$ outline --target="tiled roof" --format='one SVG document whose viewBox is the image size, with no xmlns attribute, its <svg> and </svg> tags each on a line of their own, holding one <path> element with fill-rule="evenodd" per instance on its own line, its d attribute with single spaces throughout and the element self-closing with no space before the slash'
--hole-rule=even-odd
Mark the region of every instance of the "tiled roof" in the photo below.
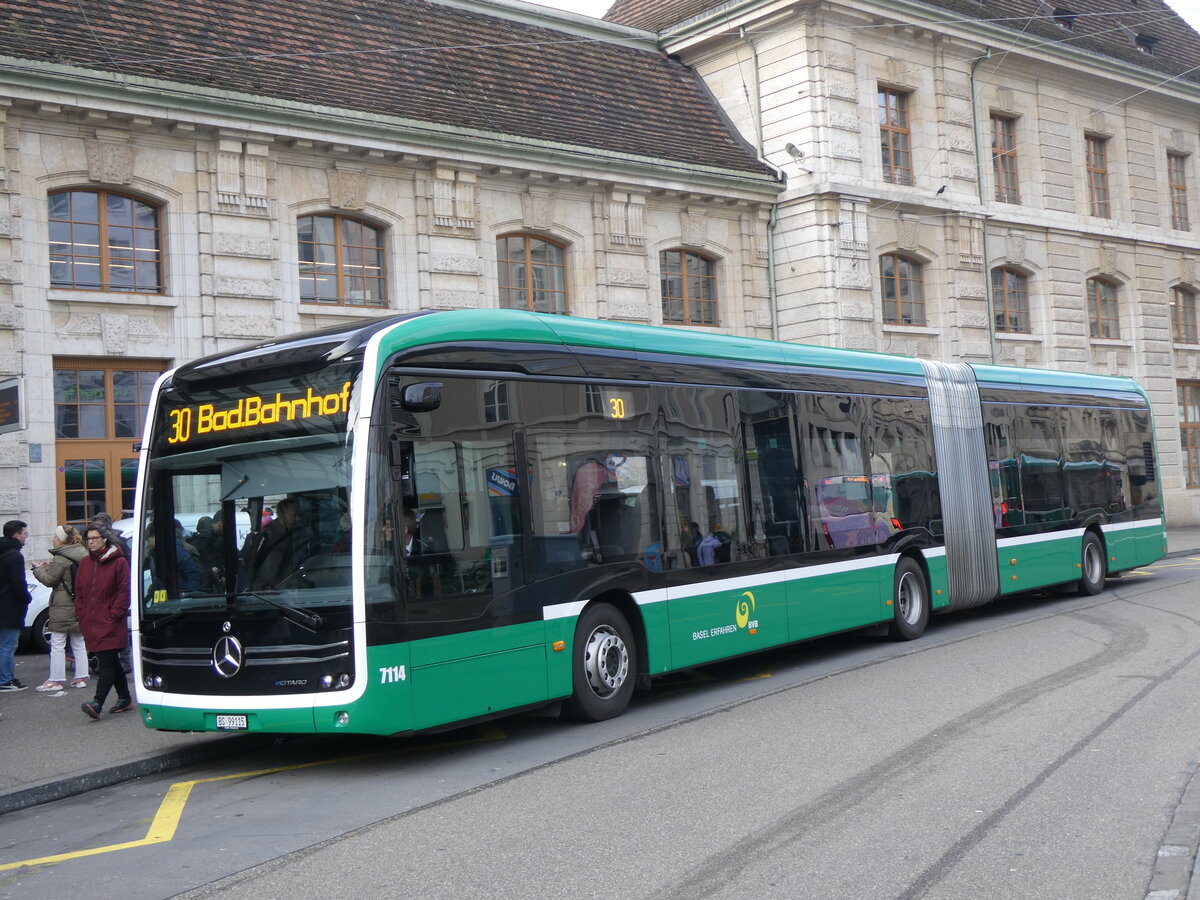
<svg viewBox="0 0 1200 900">
<path fill-rule="evenodd" d="M 521 137 L 740 172 L 760 177 L 771 173 L 730 123 L 696 72 L 662 53 L 501 17 L 423 0 L 112 0 L 5 0 L 0 6 L 0 55 L 160 79 L 215 89 L 435 123 L 492 135 Z"/>
<path fill-rule="evenodd" d="M 978 19 L 1038 41 L 1060 41 L 1080 49 L 1170 75 L 1180 75 L 1192 82 L 1200 82 L 1200 36 L 1162 0 L 989 0 L 985 3 L 974 0 L 925 0 L 928 7 L 953 13 L 944 20 Z M 727 0 L 615 0 L 605 18 L 612 22 L 660 32 L 711 10 L 738 5 Z M 1065 30 L 1054 19 L 1055 10 L 1065 10 L 1075 14 L 1072 30 Z M 1137 48 L 1136 38 L 1141 34 L 1153 39 L 1153 53 L 1144 53 Z"/>
</svg>

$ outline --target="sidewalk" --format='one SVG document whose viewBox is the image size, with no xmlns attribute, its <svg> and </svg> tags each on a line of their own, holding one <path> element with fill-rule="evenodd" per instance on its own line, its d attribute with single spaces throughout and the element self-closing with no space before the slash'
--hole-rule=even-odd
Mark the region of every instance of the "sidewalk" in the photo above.
<svg viewBox="0 0 1200 900">
<path fill-rule="evenodd" d="M 39 654 L 17 653 L 15 676 L 29 686 L 28 691 L 0 695 L 0 814 L 222 756 L 243 752 L 274 739 L 273 735 L 222 735 L 207 733 L 169 733 L 145 729 L 136 711 L 92 721 L 79 708 L 94 692 L 94 679 L 86 690 L 68 688 L 59 696 L 34 691 L 34 687 L 46 680 L 48 657 Z M 1200 526 L 1168 530 L 1169 556 L 1200 555 Z M 110 694 L 109 706 L 116 698 Z"/>
<path fill-rule="evenodd" d="M 81 712 L 81 703 L 94 697 L 95 679 L 90 677 L 87 690 L 66 688 L 62 694 L 39 693 L 35 689 L 48 675 L 48 656 L 18 651 L 14 674 L 29 687 L 25 692 L 0 692 L 0 815 L 140 777 L 246 750 L 276 736 L 159 732 L 145 728 L 136 709 L 110 718 L 107 712 L 97 722 Z M 116 702 L 112 691 L 107 706 Z"/>
</svg>

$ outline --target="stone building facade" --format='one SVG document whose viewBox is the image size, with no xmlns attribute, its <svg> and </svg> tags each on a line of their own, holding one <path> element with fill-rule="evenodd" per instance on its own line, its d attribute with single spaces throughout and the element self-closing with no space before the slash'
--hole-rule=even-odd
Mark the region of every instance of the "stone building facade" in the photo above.
<svg viewBox="0 0 1200 900">
<path fill-rule="evenodd" d="M 208 353 L 324 325 L 417 310 L 547 303 L 566 313 L 938 358 L 1133 375 L 1154 402 L 1169 522 L 1200 523 L 1200 350 L 1195 311 L 1200 285 L 1196 218 L 1200 38 L 1159 1 L 1074 0 L 1075 11 L 1026 0 L 845 4 L 790 0 L 616 0 L 606 23 L 508 0 L 396 0 L 388 6 L 275 1 L 223 6 L 216 22 L 198 8 L 105 0 L 82 10 L 73 0 L 9 0 L 0 16 L 0 407 L 17 385 L 21 417 L 0 427 L 0 517 L 29 520 L 37 547 L 57 521 L 128 510 L 143 398 L 157 372 Z M 715 289 L 712 319 L 679 317 L 661 291 L 666 267 L 684 260 L 701 266 Z M 540 258 L 556 288 L 540 299 L 510 283 L 511 253 Z"/>
<path fill-rule="evenodd" d="M 445 33 L 415 32 L 410 40 L 510 46 L 485 64 L 504 71 L 505 83 L 483 84 L 489 73 L 477 58 L 472 71 L 453 65 L 456 97 L 412 96 L 402 113 L 423 105 L 424 120 L 403 120 L 384 108 L 389 84 L 406 73 L 386 70 L 362 110 L 307 107 L 293 99 L 250 94 L 218 68 L 243 64 L 231 46 L 208 46 L 215 63 L 207 76 L 177 68 L 138 78 L 60 60 L 70 49 L 67 29 L 41 35 L 45 4 L 28 4 L 28 29 L 10 19 L 5 54 L 22 57 L 0 75 L 0 382 L 20 385 L 20 427 L 0 435 L 0 519 L 19 517 L 31 523 L 31 549 L 43 546 L 57 521 L 81 521 L 101 509 L 128 516 L 145 398 L 157 373 L 185 360 L 298 331 L 418 310 L 524 305 L 528 294 L 506 283 L 501 255 L 514 249 L 553 256 L 543 271 L 561 279 L 550 300 L 572 315 L 661 324 L 660 267 L 664 255 L 699 257 L 711 263 L 723 330 L 769 337 L 767 222 L 781 180 L 727 122 L 696 76 L 664 55 L 647 33 L 515 4 L 405 2 L 395 4 Z M 642 92 L 652 92 L 668 120 L 673 107 L 697 129 L 673 147 L 635 107 Z M 107 4 L 117 29 L 122 15 L 142 15 L 146 30 L 171 29 L 169 5 Z M 594 93 L 573 90 L 545 111 L 520 109 L 555 90 L 540 80 L 549 65 L 551 79 L 588 81 Z M 396 67 L 432 67 L 411 77 L 432 86 L 447 70 L 444 59 L 398 52 Z M 353 35 L 360 44 L 403 41 L 404 22 L 388 21 Z M 587 59 L 526 59 L 550 42 L 591 47 Z M 114 70 L 152 50 L 122 43 L 114 32 Z M 310 86 L 313 101 L 362 75 Z M 38 46 L 57 39 L 57 60 L 37 58 Z M 246 4 L 247 27 L 272 9 Z M 497 110 L 485 109 L 472 92 L 471 76 Z M 337 229 L 325 248 L 320 229 Z M 336 270 L 338 290 L 324 291 Z M 90 26 L 105 28 L 93 9 Z M 269 35 L 281 49 L 287 35 Z"/>
<path fill-rule="evenodd" d="M 697 69 L 740 129 L 789 180 L 779 200 L 773 247 L 781 339 L 942 359 L 1130 375 L 1144 386 L 1154 406 L 1168 523 L 1200 523 L 1200 349 L 1195 309 L 1200 291 L 1200 155 L 1198 134 L 1200 38 L 1163 3 L 1076 0 L 1054 7 L 1036 2 L 830 3 L 616 0 L 608 18 L 657 31 L 663 47 Z M 906 288 L 919 294 L 919 305 L 896 302 Z"/>
</svg>

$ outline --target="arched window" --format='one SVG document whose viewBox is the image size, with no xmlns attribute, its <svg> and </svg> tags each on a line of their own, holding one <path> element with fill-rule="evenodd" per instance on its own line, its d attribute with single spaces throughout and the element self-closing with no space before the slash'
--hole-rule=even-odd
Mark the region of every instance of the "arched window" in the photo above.
<svg viewBox="0 0 1200 900">
<path fill-rule="evenodd" d="M 48 225 L 50 278 L 52 287 L 102 291 L 162 293 L 160 212 L 158 207 L 132 197 L 103 190 L 71 190 L 55 191 L 48 195 Z"/>
<path fill-rule="evenodd" d="M 300 299 L 304 302 L 353 306 L 385 307 L 387 303 L 383 237 L 382 231 L 360 220 L 339 215 L 311 215 L 297 219 L 297 230 L 300 288 Z"/>
<path fill-rule="evenodd" d="M 1087 289 L 1090 329 L 1090 336 L 1093 338 L 1120 339 L 1118 296 L 1117 284 L 1105 279 L 1093 278 L 1087 280 Z"/>
<path fill-rule="evenodd" d="M 674 249 L 660 253 L 661 295 L 664 323 L 717 326 L 717 300 L 715 274 L 715 261 L 699 254 L 679 249 Z"/>
<path fill-rule="evenodd" d="M 886 254 L 880 257 L 881 289 L 883 308 L 883 323 L 890 324 L 924 326 L 926 321 L 923 287 L 923 267 L 921 263 L 896 254 Z"/>
<path fill-rule="evenodd" d="M 497 244 L 499 299 L 501 308 L 511 308 L 566 315 L 568 311 L 568 301 L 565 266 L 565 248 L 558 244 L 532 235 L 517 234 L 499 237 Z"/>
<path fill-rule="evenodd" d="M 1019 271 L 1005 267 L 996 267 L 992 271 L 993 307 L 997 332 L 1022 333 L 1031 333 L 1031 329 L 1027 285 L 1027 277 Z"/>
</svg>

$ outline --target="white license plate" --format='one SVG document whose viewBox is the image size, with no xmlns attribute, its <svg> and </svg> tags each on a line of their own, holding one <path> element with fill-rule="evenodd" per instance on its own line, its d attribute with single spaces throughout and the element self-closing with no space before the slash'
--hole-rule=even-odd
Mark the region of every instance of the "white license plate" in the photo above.
<svg viewBox="0 0 1200 900">
<path fill-rule="evenodd" d="M 219 730 L 247 730 L 247 715 L 228 715 L 218 714 L 216 717 L 216 728 Z"/>
</svg>

